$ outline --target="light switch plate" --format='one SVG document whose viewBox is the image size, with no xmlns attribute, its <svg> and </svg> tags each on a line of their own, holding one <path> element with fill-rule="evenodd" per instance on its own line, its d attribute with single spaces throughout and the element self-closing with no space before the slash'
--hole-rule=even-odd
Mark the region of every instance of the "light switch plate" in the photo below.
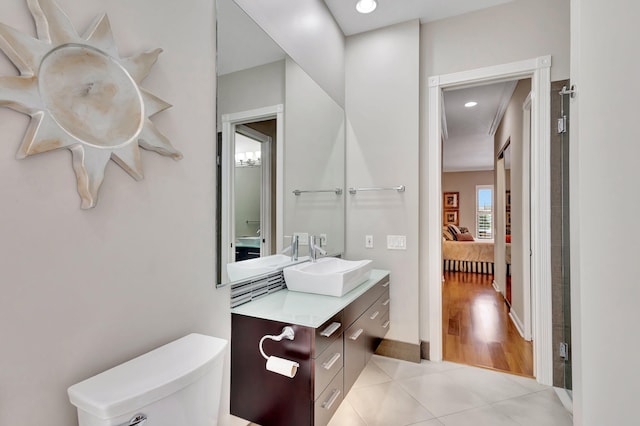
<svg viewBox="0 0 640 426">
<path fill-rule="evenodd" d="M 295 232 L 294 234 L 293 234 L 295 238 L 296 234 L 298 237 L 298 244 L 302 246 L 308 246 L 309 237 L 308 233 Z"/>
<path fill-rule="evenodd" d="M 387 249 L 394 250 L 406 250 L 406 236 L 404 235 L 387 235 Z"/>
<path fill-rule="evenodd" d="M 373 248 L 374 246 L 373 235 L 366 235 L 365 238 L 365 248 Z"/>
</svg>

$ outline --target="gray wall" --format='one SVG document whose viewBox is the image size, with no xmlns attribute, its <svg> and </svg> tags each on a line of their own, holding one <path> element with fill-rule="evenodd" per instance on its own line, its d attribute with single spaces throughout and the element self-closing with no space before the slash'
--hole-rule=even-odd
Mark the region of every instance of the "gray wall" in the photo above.
<svg viewBox="0 0 640 426">
<path fill-rule="evenodd" d="M 494 185 L 494 171 L 489 171 L 450 172 L 443 173 L 442 180 L 442 192 L 459 192 L 459 222 L 460 226 L 467 227 L 472 235 L 476 238 L 476 185 Z"/>
<path fill-rule="evenodd" d="M 229 290 L 214 288 L 214 114 L 214 11 L 213 2 L 154 0 L 125 1 L 77 0 L 57 0 L 81 33 L 99 13 L 107 11 L 121 56 L 129 56 L 151 48 L 162 47 L 165 51 L 142 86 L 173 104 L 173 108 L 157 115 L 153 120 L 185 156 L 180 162 L 142 150 L 145 179 L 138 183 L 113 162 L 108 165 L 97 208 L 82 212 L 68 150 L 61 150 L 17 161 L 15 156 L 29 118 L 5 108 L 0 109 L 0 195 L 2 202 L 0 228 L 0 337 L 0 424 L 67 426 L 76 424 L 76 409 L 68 402 L 66 390 L 70 385 L 193 331 L 230 338 Z M 0 20 L 31 36 L 36 32 L 25 1 L 0 1 Z M 0 75 L 16 75 L 14 67 L 1 55 Z M 228 411 L 228 396 L 223 397 L 222 411 Z"/>
<path fill-rule="evenodd" d="M 353 195 L 347 194 L 347 259 L 373 259 L 377 268 L 391 270 L 391 328 L 387 338 L 413 344 L 419 343 L 418 304 L 418 202 L 419 46 L 419 24 L 417 20 L 379 30 L 349 37 L 347 41 L 346 77 L 347 147 L 347 187 L 361 187 L 406 185 L 406 192 L 400 194 L 394 191 L 364 192 Z M 387 250 L 386 235 L 405 235 L 407 239 L 407 250 Z M 374 249 L 365 249 L 365 235 L 374 235 Z"/>
<path fill-rule="evenodd" d="M 218 109 L 217 122 L 221 126 L 221 115 L 241 112 L 284 103 L 285 79 L 285 61 L 283 60 L 224 75 L 218 77 L 217 105 Z"/>
<path fill-rule="evenodd" d="M 552 80 L 567 78 L 569 74 L 569 0 L 518 0 L 501 6 L 421 25 L 420 66 L 421 77 L 420 90 L 420 137 L 421 145 L 420 156 L 420 217 L 426 217 L 427 206 L 428 176 L 427 170 L 428 156 L 426 145 L 429 131 L 428 120 L 429 102 L 427 77 L 522 60 L 552 54 Z M 420 245 L 420 259 L 421 263 L 420 274 L 421 291 L 412 296 L 420 298 L 421 313 L 420 324 L 421 339 L 429 341 L 428 298 L 428 270 L 426 266 L 429 248 L 426 243 L 428 236 L 427 223 L 421 222 L 419 228 L 414 228 L 424 243 Z"/>
<path fill-rule="evenodd" d="M 640 203 L 638 158 L 640 154 L 637 99 L 640 92 L 640 58 L 637 54 L 637 22 L 640 15 L 640 3 L 621 0 L 606 1 L 572 0 L 572 48 L 571 81 L 578 89 L 578 95 L 571 103 L 571 242 L 572 307 L 574 387 L 574 423 L 578 425 L 629 424 L 637 418 L 637 396 L 640 392 L 640 370 L 637 366 L 640 342 L 637 326 L 640 322 L 640 287 L 637 280 L 639 227 L 635 226 Z M 624 232 L 594 232 L 594 224 L 604 229 L 610 224 L 623 224 Z"/>
<path fill-rule="evenodd" d="M 345 68 L 344 59 L 345 40 L 342 32 L 322 0 L 271 0 L 267 2 L 260 0 L 234 0 L 275 42 L 279 44 L 287 54 L 342 107 L 345 101 Z M 313 17 L 313 21 L 309 22 L 309 17 Z"/>
<path fill-rule="evenodd" d="M 262 182 L 262 166 L 254 167 L 235 167 L 235 179 L 234 183 L 235 189 L 235 238 L 244 236 L 257 237 L 260 235 L 256 232 L 261 226 L 260 222 L 261 216 L 260 205 Z M 247 221 L 256 221 L 259 223 L 247 223 Z"/>
<path fill-rule="evenodd" d="M 525 319 L 524 312 L 524 284 L 523 280 L 525 255 L 522 244 L 525 231 L 523 221 L 525 194 L 523 190 L 524 166 L 523 135 L 523 104 L 531 90 L 531 79 L 519 81 L 506 110 L 503 119 L 496 132 L 495 137 L 496 153 L 510 139 L 510 146 L 511 169 L 509 182 L 505 187 L 511 189 L 511 234 L 512 238 L 511 249 L 511 313 L 524 324 Z M 504 277 L 497 277 L 496 281 L 500 289 L 505 289 Z M 500 241 L 504 241 L 500 232 Z"/>
<path fill-rule="evenodd" d="M 291 236 L 295 232 L 304 232 L 314 235 L 327 234 L 326 250 L 330 253 L 343 253 L 345 229 L 344 211 L 345 193 L 338 195 L 334 193 L 309 193 L 296 196 L 292 193 L 295 189 L 306 190 L 322 190 L 344 187 L 345 153 L 345 115 L 343 109 L 291 59 L 286 59 L 286 91 L 284 151 L 284 236 Z M 300 245 L 300 255 L 306 255 L 308 247 Z M 285 237 L 284 247 L 288 246 L 290 241 Z"/>
</svg>

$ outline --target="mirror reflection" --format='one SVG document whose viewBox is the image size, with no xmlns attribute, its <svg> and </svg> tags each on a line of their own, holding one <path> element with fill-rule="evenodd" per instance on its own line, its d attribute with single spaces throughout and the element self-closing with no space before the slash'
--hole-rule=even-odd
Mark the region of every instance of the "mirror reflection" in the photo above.
<svg viewBox="0 0 640 426">
<path fill-rule="evenodd" d="M 217 78 L 218 179 L 217 210 L 217 272 L 219 285 L 268 273 L 306 258 L 308 254 L 308 236 L 315 234 L 328 254 L 341 254 L 344 247 L 344 111 L 269 37 L 231 0 L 217 0 L 218 73 Z M 296 255 L 289 249 L 296 236 L 299 244 Z M 341 193 L 321 190 L 341 188 Z M 296 189 L 310 192 L 294 195 Z"/>
</svg>

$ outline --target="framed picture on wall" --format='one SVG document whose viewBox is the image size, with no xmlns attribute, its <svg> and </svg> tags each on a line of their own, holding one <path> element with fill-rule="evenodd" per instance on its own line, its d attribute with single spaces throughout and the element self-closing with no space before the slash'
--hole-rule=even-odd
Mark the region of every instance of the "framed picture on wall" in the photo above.
<svg viewBox="0 0 640 426">
<path fill-rule="evenodd" d="M 459 209 L 459 192 L 444 192 L 443 195 L 443 207 L 445 210 L 458 209 Z"/>
<path fill-rule="evenodd" d="M 443 216 L 443 221 L 444 225 L 453 224 L 457 226 L 459 225 L 459 217 L 458 210 L 445 210 Z"/>
</svg>

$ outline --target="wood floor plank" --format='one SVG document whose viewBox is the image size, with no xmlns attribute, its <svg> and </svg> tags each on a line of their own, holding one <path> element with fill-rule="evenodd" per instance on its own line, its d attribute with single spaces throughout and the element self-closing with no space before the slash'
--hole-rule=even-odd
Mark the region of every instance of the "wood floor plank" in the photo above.
<svg viewBox="0 0 640 426">
<path fill-rule="evenodd" d="M 521 375 L 533 377 L 533 345 L 522 338 L 509 318 L 509 312 L 503 298 L 492 286 L 493 275 L 460 272 L 445 272 L 445 281 L 443 285 L 443 341 L 444 360 L 495 369 Z"/>
</svg>

